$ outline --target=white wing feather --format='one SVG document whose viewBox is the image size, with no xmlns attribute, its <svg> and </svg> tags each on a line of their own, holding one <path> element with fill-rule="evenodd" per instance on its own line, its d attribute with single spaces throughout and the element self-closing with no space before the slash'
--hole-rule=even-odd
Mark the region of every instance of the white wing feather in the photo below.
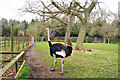
<svg viewBox="0 0 120 80">
<path fill-rule="evenodd" d="M 65 57 L 66 55 L 65 51 L 63 49 L 60 51 L 58 51 L 55 53 L 61 56 Z"/>
</svg>

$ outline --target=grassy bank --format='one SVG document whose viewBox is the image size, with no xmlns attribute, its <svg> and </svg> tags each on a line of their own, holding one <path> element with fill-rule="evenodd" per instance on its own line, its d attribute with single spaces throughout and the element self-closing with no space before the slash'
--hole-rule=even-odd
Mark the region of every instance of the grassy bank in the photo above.
<svg viewBox="0 0 120 80">
<path fill-rule="evenodd" d="M 1 47 L 0 52 L 10 52 L 11 50 L 11 41 L 8 45 L 8 43 L 6 43 L 6 49 L 5 47 Z M 13 52 L 17 52 L 18 50 L 18 47 L 17 46 L 19 45 L 14 42 L 13 47 Z M 23 44 L 21 42 L 19 48 L 21 49 L 19 51 L 21 51 L 23 47 Z M 28 48 L 26 46 L 26 43 L 24 43 L 24 48 Z M 4 46 L 4 44 L 0 45 L 3 46 Z"/>
<path fill-rule="evenodd" d="M 118 52 L 118 44 L 111 44 L 97 43 L 85 43 L 83 44 L 84 48 L 85 48 L 98 50 L 109 51 Z M 77 43 L 73 43 L 73 46 L 77 45 L 75 44 Z"/>
<path fill-rule="evenodd" d="M 110 44 L 109 46 L 106 44 L 102 44 L 96 43 L 98 44 L 92 43 L 85 43 L 84 46 L 86 48 L 100 50 L 100 51 L 95 52 L 91 54 L 89 53 L 83 53 L 79 54 L 75 53 L 70 57 L 64 59 L 64 70 L 65 74 L 64 75 L 65 77 L 74 78 L 117 78 L 118 72 L 118 54 L 115 52 L 119 51 L 116 49 L 118 49 L 117 44 Z M 36 50 L 41 52 L 42 53 L 40 57 L 39 58 L 45 63 L 49 66 L 52 67 L 53 65 L 54 58 L 50 56 L 48 43 L 44 42 L 42 44 L 42 42 L 40 43 L 36 43 L 35 48 Z M 57 59 L 56 72 L 62 71 L 61 70 L 61 59 Z M 75 44 L 76 43 L 72 44 L 75 45 Z"/>
<path fill-rule="evenodd" d="M 28 76 L 30 73 L 30 67 L 28 65 L 24 65 L 24 67 L 21 72 L 20 76 L 18 78 L 24 79 L 22 78 L 28 78 Z"/>
</svg>

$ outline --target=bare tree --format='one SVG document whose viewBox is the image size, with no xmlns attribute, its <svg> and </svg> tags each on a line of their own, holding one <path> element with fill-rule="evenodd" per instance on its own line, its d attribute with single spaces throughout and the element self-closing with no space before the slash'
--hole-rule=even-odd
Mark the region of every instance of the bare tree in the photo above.
<svg viewBox="0 0 120 80">
<path fill-rule="evenodd" d="M 27 12 L 28 12 L 32 13 L 37 14 L 46 18 L 46 20 L 50 19 L 50 18 L 54 19 L 53 18 L 68 26 L 67 29 L 65 39 L 65 44 L 66 42 L 66 41 L 70 36 L 71 29 L 73 21 L 75 16 L 77 16 L 82 24 L 80 28 L 79 34 L 75 48 L 76 49 L 83 49 L 83 43 L 86 31 L 86 29 L 88 25 L 91 11 L 92 11 L 96 4 L 97 2 L 98 4 L 98 0 L 89 0 L 91 1 L 86 0 L 83 6 L 80 2 L 73 0 L 71 1 L 73 2 L 64 3 L 66 2 L 56 2 L 52 0 L 52 1 L 47 4 L 46 3 L 41 1 L 42 2 L 32 3 L 32 4 L 28 2 L 27 1 L 27 6 L 23 9 L 22 10 L 22 11 Z M 69 20 L 68 20 L 69 22 L 68 23 L 62 20 L 61 17 L 62 15 L 66 15 L 69 16 Z"/>
<path fill-rule="evenodd" d="M 75 15 L 81 20 L 82 24 L 80 28 L 79 34 L 75 48 L 76 49 L 83 49 L 83 43 L 86 31 L 87 28 L 89 23 L 90 15 L 91 11 L 92 11 L 96 4 L 97 2 L 98 4 L 98 0 L 92 0 L 94 1 L 90 1 L 92 2 L 88 4 L 90 5 L 86 5 L 89 3 L 86 1 L 84 6 L 81 6 L 79 2 L 76 2 L 76 3 L 81 9 L 80 10 L 78 10 L 79 12 L 75 12 Z M 80 13 L 81 10 L 82 8 L 82 11 L 82 12 Z M 82 15 L 82 14 L 80 14 L 83 12 L 83 16 Z"/>
<path fill-rule="evenodd" d="M 74 16 L 70 13 L 72 12 L 70 12 L 66 14 L 66 10 L 67 11 L 70 11 L 71 7 L 71 5 L 74 3 L 70 2 L 70 6 L 69 4 L 64 4 L 64 2 L 60 3 L 52 1 L 48 4 L 44 3 L 46 2 L 40 1 L 38 2 L 33 3 L 35 4 L 27 2 L 27 6 L 25 8 L 21 9 L 23 12 L 28 12 L 32 13 L 37 14 L 40 16 L 43 16 L 45 20 L 43 21 L 46 21 L 50 19 L 51 17 L 51 19 L 55 19 L 59 21 L 63 24 L 68 26 L 67 29 L 65 39 L 65 44 L 66 46 L 66 41 L 69 37 L 70 39 L 70 34 L 72 25 L 74 18 Z M 64 21 L 64 19 L 62 19 L 62 16 L 65 16 L 66 15 L 70 18 L 68 18 L 69 20 L 68 21 Z M 68 7 L 69 5 L 69 9 Z"/>
<path fill-rule="evenodd" d="M 102 26 L 101 26 L 99 30 L 99 34 L 104 37 L 107 38 L 108 42 L 109 45 L 111 38 L 112 38 L 118 35 L 118 30 L 117 21 L 113 21 L 112 24 L 111 24 L 104 22 Z"/>
<path fill-rule="evenodd" d="M 114 21 L 117 21 L 117 16 L 116 18 L 117 14 L 110 12 L 112 11 L 107 12 L 105 9 L 101 9 L 99 13 L 97 14 L 100 15 L 101 23 L 102 21 L 102 26 L 97 30 L 99 35 L 101 35 L 103 38 L 103 42 L 105 43 L 107 37 L 108 41 L 108 45 L 109 43 L 111 38 L 117 34 L 117 27 L 116 29 L 117 25 L 117 22 L 114 23 Z M 113 21 L 113 22 L 112 23 L 112 21 Z"/>
<path fill-rule="evenodd" d="M 26 28 L 26 33 L 27 35 L 31 35 L 35 37 L 35 41 L 37 41 L 38 37 L 39 39 L 40 34 L 43 30 L 45 28 L 45 24 L 44 26 L 40 21 L 36 21 L 36 22 L 29 24 L 27 30 Z"/>
</svg>

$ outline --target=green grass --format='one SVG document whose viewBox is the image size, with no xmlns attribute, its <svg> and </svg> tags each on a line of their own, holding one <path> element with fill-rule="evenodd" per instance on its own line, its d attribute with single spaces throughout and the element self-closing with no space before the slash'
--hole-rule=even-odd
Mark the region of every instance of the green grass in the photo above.
<svg viewBox="0 0 120 80">
<path fill-rule="evenodd" d="M 97 43 L 85 43 L 83 44 L 84 48 L 85 48 L 98 50 L 109 51 L 118 52 L 118 44 L 111 44 Z M 73 46 L 77 45 L 75 44 L 77 43 L 73 43 Z"/>
<path fill-rule="evenodd" d="M 11 42 L 10 42 L 9 46 L 7 42 L 6 45 L 6 50 L 5 47 L 2 47 L 0 50 L 0 52 L 10 52 L 11 50 Z M 13 44 L 13 52 L 17 52 L 18 50 L 18 46 L 17 48 L 18 44 L 17 46 L 15 41 Z M 23 44 L 21 42 L 20 45 L 20 52 L 22 50 Z M 24 48 L 28 48 L 26 46 L 26 42 L 25 44 L 24 42 Z M 0 45 L 3 46 L 4 46 L 4 44 Z"/>
<path fill-rule="evenodd" d="M 64 59 L 64 70 L 65 74 L 64 75 L 65 77 L 74 78 L 117 78 L 118 72 L 118 54 L 115 52 L 119 51 L 116 49 L 118 49 L 117 44 L 113 44 L 107 45 L 107 44 L 91 43 L 85 43 L 84 46 L 86 48 L 100 50 L 102 51 L 93 52 L 93 54 L 87 53 L 80 53 L 82 54 L 75 53 L 70 57 Z M 50 67 L 52 67 L 53 66 L 54 58 L 50 56 L 48 43 L 44 42 L 39 42 L 41 43 L 36 43 L 36 48 L 35 48 L 36 50 L 41 52 L 42 53 L 40 57 L 39 55 L 39 59 L 40 59 Z M 61 71 L 61 59 L 59 58 L 58 57 L 56 67 L 56 71 L 59 72 Z M 75 45 L 75 44 L 76 43 L 72 44 Z"/>
<path fill-rule="evenodd" d="M 91 49 L 99 50 L 108 51 L 118 52 L 118 45 L 120 44 L 111 44 L 97 43 L 85 43 L 83 44 L 84 48 Z M 46 43 L 41 43 L 42 45 L 46 45 Z M 42 50 L 43 49 L 47 47 L 45 46 L 46 47 L 42 46 Z M 75 44 L 77 43 L 73 43 L 73 46 L 77 45 Z M 57 43 L 58 42 L 53 42 L 53 44 Z M 65 43 L 60 42 L 63 44 Z M 47 45 L 48 45 L 48 44 L 47 43 Z"/>
<path fill-rule="evenodd" d="M 24 65 L 23 69 L 22 69 L 20 74 L 18 78 L 23 79 L 28 78 L 28 76 L 30 73 L 31 69 L 28 65 Z M 15 65 L 11 65 L 14 67 L 15 67 Z M 22 65 L 17 65 L 20 67 Z"/>
<path fill-rule="evenodd" d="M 17 78 L 25 79 L 23 78 L 28 78 L 28 76 L 30 73 L 30 67 L 28 65 L 24 65 L 24 67 L 21 72 L 20 76 Z"/>
</svg>

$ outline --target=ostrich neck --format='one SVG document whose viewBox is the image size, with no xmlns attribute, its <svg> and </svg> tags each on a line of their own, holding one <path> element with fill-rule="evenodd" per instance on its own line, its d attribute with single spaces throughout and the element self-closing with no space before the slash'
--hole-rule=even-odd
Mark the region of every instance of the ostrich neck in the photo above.
<svg viewBox="0 0 120 80">
<path fill-rule="evenodd" d="M 48 32 L 48 41 L 50 41 L 49 33 L 49 29 L 47 32 Z"/>
</svg>

